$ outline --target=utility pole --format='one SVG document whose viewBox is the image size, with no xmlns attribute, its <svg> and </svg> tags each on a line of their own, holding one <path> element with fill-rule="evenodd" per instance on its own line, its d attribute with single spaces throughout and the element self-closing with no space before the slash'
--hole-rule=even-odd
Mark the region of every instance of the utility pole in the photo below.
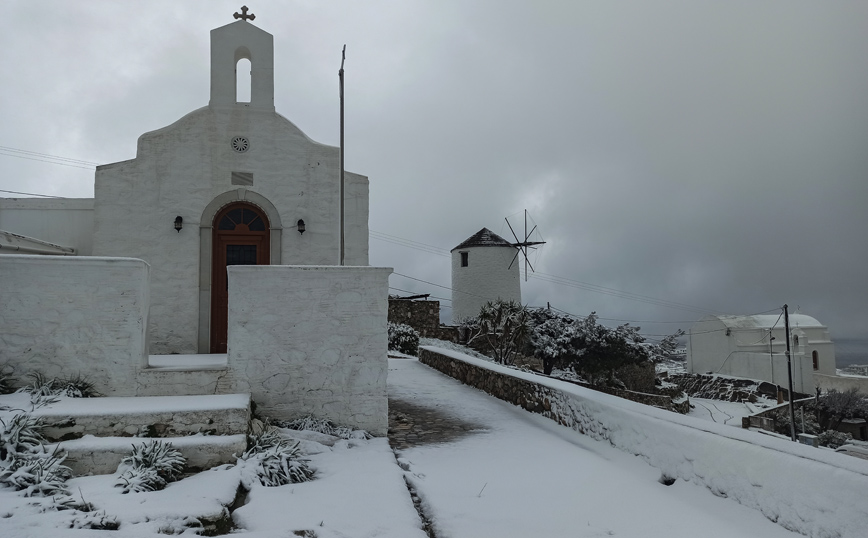
<svg viewBox="0 0 868 538">
<path fill-rule="evenodd" d="M 773 354 L 773 342 L 776 338 L 772 334 L 772 329 L 769 329 L 769 342 L 770 360 L 771 382 L 775 383 L 774 377 Z"/>
<path fill-rule="evenodd" d="M 793 442 L 797 442 L 796 434 L 795 419 L 793 397 L 793 383 L 791 359 L 790 338 L 790 333 L 788 315 L 788 306 L 786 303 L 783 307 L 784 311 L 786 346 L 787 367 L 788 371 L 789 391 L 789 407 L 791 430 L 791 437 Z"/>
<path fill-rule="evenodd" d="M 344 45 L 342 51 L 342 57 L 341 66 L 339 71 L 340 103 L 340 261 L 339 266 L 344 266 L 345 248 L 345 206 L 344 154 L 344 66 L 346 45 Z"/>
</svg>

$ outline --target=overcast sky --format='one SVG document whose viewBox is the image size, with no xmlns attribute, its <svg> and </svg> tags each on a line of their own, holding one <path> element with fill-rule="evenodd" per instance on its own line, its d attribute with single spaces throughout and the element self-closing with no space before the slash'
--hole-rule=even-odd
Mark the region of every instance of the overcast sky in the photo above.
<svg viewBox="0 0 868 538">
<path fill-rule="evenodd" d="M 522 284 L 524 302 L 618 320 L 636 320 L 648 335 L 669 333 L 709 312 L 747 314 L 779 309 L 784 303 L 827 324 L 834 338 L 868 338 L 868 2 L 732 1 L 728 2 L 439 0 L 433 1 L 248 1 L 256 25 L 274 35 L 276 109 L 318 142 L 338 145 L 338 74 L 341 47 L 346 44 L 346 168 L 370 178 L 371 264 L 449 287 L 449 250 L 484 226 L 511 239 L 503 218 L 528 209 L 547 242 L 534 266 L 543 274 Z M 0 104 L 0 189 L 72 197 L 93 196 L 93 166 L 78 168 L 13 157 L 10 148 L 103 164 L 133 158 L 138 135 L 167 125 L 209 102 L 209 30 L 230 23 L 242 3 L 211 0 L 150 2 L 6 0 L 0 22 L 2 97 Z M 389 283 L 395 288 L 449 298 L 451 292 L 393 274 Z M 437 247 L 438 251 L 398 246 L 382 234 Z M 573 283 L 555 285 L 553 276 Z"/>
</svg>

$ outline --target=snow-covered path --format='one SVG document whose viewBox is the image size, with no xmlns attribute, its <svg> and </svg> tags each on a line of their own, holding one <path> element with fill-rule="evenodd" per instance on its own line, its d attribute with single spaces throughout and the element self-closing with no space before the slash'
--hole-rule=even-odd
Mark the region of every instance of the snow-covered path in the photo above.
<svg viewBox="0 0 868 538">
<path fill-rule="evenodd" d="M 757 536 L 768 538 L 797 536 L 765 518 L 758 512 L 712 494 L 709 490 L 680 480 L 668 487 L 659 482 L 660 473 L 638 458 L 480 392 L 411 359 L 389 359 L 389 397 L 428 407 L 471 424 L 483 424 L 488 428 L 447 443 L 423 445 L 398 451 L 409 467 L 408 477 L 419 493 L 426 515 L 431 519 L 438 538 L 557 536 L 582 537 L 614 536 L 644 538 L 742 537 Z"/>
</svg>

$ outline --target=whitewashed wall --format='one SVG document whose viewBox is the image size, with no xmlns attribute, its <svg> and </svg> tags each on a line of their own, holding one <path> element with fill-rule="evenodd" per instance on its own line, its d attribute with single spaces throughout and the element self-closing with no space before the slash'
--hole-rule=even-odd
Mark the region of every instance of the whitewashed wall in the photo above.
<svg viewBox="0 0 868 538">
<path fill-rule="evenodd" d="M 151 344 L 153 353 L 185 353 L 208 352 L 199 348 L 199 313 L 200 255 L 207 260 L 208 254 L 200 251 L 199 227 L 213 224 L 201 221 L 204 210 L 217 196 L 240 189 L 261 195 L 274 206 L 283 225 L 282 244 L 277 253 L 281 264 L 337 264 L 339 260 L 339 149 L 314 143 L 290 122 L 273 112 L 229 108 L 215 109 L 206 107 L 190 114 L 170 127 L 141 136 L 136 160 L 98 167 L 96 175 L 94 254 L 136 257 L 146 260 L 152 267 L 152 305 Z M 355 197 L 347 206 L 347 264 L 367 265 L 368 261 L 367 236 L 367 177 L 347 173 L 347 198 Z M 232 171 L 253 172 L 254 184 L 242 187 L 230 184 Z M 247 135 L 252 148 L 246 153 L 236 153 L 229 144 L 233 136 Z M 299 219 L 305 220 L 307 230 L 302 236 L 293 228 Z M 172 226 L 176 216 L 182 217 L 185 225 L 179 234 Z"/>
<path fill-rule="evenodd" d="M 483 247 L 473 247 L 452 251 L 452 322 L 457 323 L 465 318 L 477 316 L 481 307 L 487 302 L 499 299 L 521 302 L 519 259 L 509 267 L 516 253 L 515 248 L 502 246 L 487 246 Z M 468 252 L 468 267 L 461 267 L 461 252 Z"/>
<path fill-rule="evenodd" d="M 786 387 L 788 383 L 785 331 L 783 325 L 774 328 L 771 335 L 775 337 L 770 353 L 767 328 L 730 328 L 730 334 L 726 335 L 727 325 L 714 317 L 695 323 L 688 335 L 687 370 L 692 373 L 715 373 L 766 381 Z M 791 345 L 792 365 L 794 390 L 812 395 L 818 382 L 814 374 L 829 375 L 835 372 L 834 346 L 829 340 L 825 328 L 800 327 L 791 328 L 791 332 L 801 334 L 799 346 Z M 814 371 L 812 356 L 814 349 L 819 353 L 819 369 Z"/>
<path fill-rule="evenodd" d="M 93 220 L 93 199 L 50 199 L 28 198 L 0 198 L 0 230 L 6 231 L 66 247 L 74 248 L 76 255 L 84 256 L 92 254 Z"/>
<path fill-rule="evenodd" d="M 86 377 L 105 395 L 130 396 L 136 392 L 136 373 L 147 358 L 146 328 L 148 317 L 148 266 L 143 260 L 110 258 L 49 256 L 0 255 L 0 274 L 3 278 L 0 299 L 0 367 L 20 381 L 30 371 L 37 370 L 49 377 L 61 377 L 80 374 Z"/>
<path fill-rule="evenodd" d="M 228 362 L 233 392 L 250 392 L 259 409 L 267 415 L 279 418 L 296 418 L 309 414 L 340 424 L 364 429 L 375 435 L 386 435 L 388 426 L 386 383 L 387 369 L 387 305 L 389 268 L 317 266 L 230 266 L 229 271 L 229 307 Z"/>
<path fill-rule="evenodd" d="M 250 23 L 239 21 L 211 31 L 211 104 L 188 114 L 170 126 L 140 136 L 135 159 L 97 167 L 94 210 L 94 255 L 142 258 L 151 265 L 152 298 L 151 351 L 156 354 L 208 352 L 211 220 L 219 208 L 233 201 L 246 200 L 267 211 L 272 229 L 271 264 L 338 265 L 340 260 L 340 148 L 315 143 L 291 122 L 273 110 L 273 37 Z M 362 175 L 346 173 L 346 265 L 368 265 L 368 179 Z M 235 103 L 235 65 L 242 56 L 251 59 L 252 103 Z M 252 174 L 253 184 L 232 184 L 232 172 Z M 247 137 L 250 148 L 244 152 L 235 151 L 231 144 L 234 137 Z M 172 226 L 177 215 L 183 217 L 183 229 L 177 234 Z M 299 219 L 305 220 L 306 230 L 302 236 L 295 229 Z"/>
</svg>

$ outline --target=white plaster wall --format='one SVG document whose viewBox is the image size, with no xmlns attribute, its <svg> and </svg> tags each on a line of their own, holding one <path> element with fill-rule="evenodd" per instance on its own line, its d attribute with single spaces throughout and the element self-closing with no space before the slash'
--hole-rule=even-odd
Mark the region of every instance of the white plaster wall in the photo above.
<svg viewBox="0 0 868 538">
<path fill-rule="evenodd" d="M 96 173 L 94 215 L 94 255 L 138 257 L 150 263 L 152 271 L 151 351 L 157 354 L 199 352 L 199 232 L 200 220 L 206 206 L 221 194 L 242 188 L 265 197 L 278 211 L 282 226 L 281 263 L 300 265 L 338 264 L 339 258 L 339 149 L 315 143 L 290 122 L 274 112 L 238 104 L 222 107 L 205 107 L 191 113 L 169 127 L 140 136 L 136 159 L 98 167 Z M 347 264 L 368 264 L 367 177 L 347 173 Z M 240 187 L 231 183 L 232 170 L 253 173 L 254 185 Z M 245 153 L 234 152 L 229 143 L 234 136 L 248 136 L 251 148 Z M 172 228 L 176 215 L 184 218 L 184 227 L 179 234 Z M 302 236 L 293 228 L 299 219 L 305 220 L 307 230 Z"/>
<path fill-rule="evenodd" d="M 516 248 L 500 246 L 488 246 L 486 247 L 473 247 L 452 251 L 452 303 L 453 307 L 452 318 L 453 323 L 457 323 L 466 318 L 477 316 L 481 307 L 487 302 L 499 299 L 521 302 L 519 259 L 509 267 L 516 253 Z M 468 267 L 461 267 L 460 252 L 468 252 Z"/>
<path fill-rule="evenodd" d="M 688 336 L 687 370 L 691 373 L 705 373 L 709 372 L 771 382 L 786 387 L 789 383 L 787 365 L 785 331 L 783 326 L 773 328 L 772 335 L 775 339 L 772 343 L 770 356 L 768 330 L 761 328 L 732 328 L 729 335 L 726 334 L 726 325 L 714 317 L 697 322 L 691 329 Z M 822 336 L 823 330 L 801 329 L 808 337 L 806 345 L 804 337 L 799 347 L 791 346 L 793 385 L 796 391 L 809 394 L 813 394 L 815 383 L 811 351 L 818 348 L 821 359 L 819 373 L 824 373 L 829 367 L 829 362 L 834 360 L 834 352 L 831 342 L 810 342 L 810 336 L 818 338 Z"/>
<path fill-rule="evenodd" d="M 109 258 L 50 256 L 0 255 L 0 272 L 2 283 L 0 293 L 0 366 L 20 380 L 30 371 L 37 370 L 51 378 L 81 374 L 87 377 L 102 394 L 113 396 L 130 396 L 136 393 L 136 370 L 143 365 L 148 352 L 145 331 L 148 313 L 148 265 L 141 260 Z"/>
<path fill-rule="evenodd" d="M 50 199 L 28 198 L 0 198 L 0 229 L 5 231 L 76 249 L 76 255 L 84 256 L 93 254 L 93 199 Z"/>
<path fill-rule="evenodd" d="M 840 392 L 843 392 L 855 387 L 860 392 L 864 394 L 868 394 L 868 377 L 847 376 L 827 375 L 815 373 L 814 376 L 815 384 L 825 391 L 834 389 Z"/>
<path fill-rule="evenodd" d="M 228 382 L 234 392 L 249 392 L 264 414 L 283 419 L 297 418 L 309 414 L 344 425 L 364 429 L 375 435 L 385 435 L 387 431 L 387 306 L 389 268 L 316 266 L 232 266 L 228 268 L 229 284 Z"/>
</svg>

